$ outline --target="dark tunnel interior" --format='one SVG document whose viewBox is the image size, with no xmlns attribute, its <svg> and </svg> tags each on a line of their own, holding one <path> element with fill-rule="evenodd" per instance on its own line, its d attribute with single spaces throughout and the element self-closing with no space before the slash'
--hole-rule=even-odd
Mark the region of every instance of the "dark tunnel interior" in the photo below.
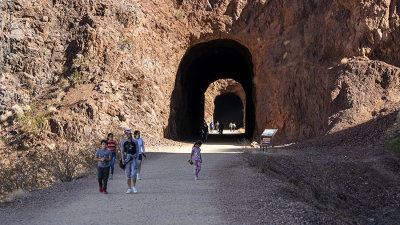
<svg viewBox="0 0 400 225">
<path fill-rule="evenodd" d="M 168 127 L 164 135 L 168 138 L 177 139 L 189 138 L 198 135 L 204 118 L 204 94 L 210 84 L 219 79 L 232 78 L 241 84 L 246 94 L 246 116 L 245 120 L 246 128 L 246 136 L 252 137 L 255 125 L 255 119 L 253 95 L 253 70 L 252 57 L 248 49 L 239 43 L 229 39 L 219 39 L 195 45 L 188 50 L 182 59 L 177 73 L 175 87 L 171 99 L 171 110 Z"/>
<path fill-rule="evenodd" d="M 226 129 L 230 128 L 228 126 L 230 122 L 234 122 L 235 123 L 237 128 L 239 128 L 243 127 L 243 116 L 244 118 L 243 109 L 243 104 L 239 96 L 236 95 L 231 93 L 228 93 L 217 96 L 214 102 L 215 108 L 213 117 L 214 121 L 218 121 L 223 123 L 224 124 Z"/>
</svg>

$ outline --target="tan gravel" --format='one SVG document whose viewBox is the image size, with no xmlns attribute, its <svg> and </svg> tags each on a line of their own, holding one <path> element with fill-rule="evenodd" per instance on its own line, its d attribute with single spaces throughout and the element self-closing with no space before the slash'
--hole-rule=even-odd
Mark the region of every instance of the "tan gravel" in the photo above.
<svg viewBox="0 0 400 225">
<path fill-rule="evenodd" d="M 240 154 L 243 149 L 240 145 L 224 144 L 206 144 L 202 146 L 203 161 L 202 170 L 198 181 L 193 180 L 192 167 L 187 163 L 192 143 L 185 143 L 180 146 L 158 147 L 148 148 L 148 156 L 143 163 L 142 180 L 138 181 L 138 194 L 125 194 L 127 187 L 123 173 L 120 168 L 116 168 L 117 174 L 109 182 L 108 195 L 100 194 L 97 187 L 96 177 L 94 172 L 87 178 L 83 178 L 73 182 L 59 184 L 47 189 L 32 193 L 27 197 L 1 207 L 0 212 L 1 224 L 301 224 L 311 223 L 310 218 L 303 215 L 316 210 L 289 195 L 282 194 L 282 189 L 290 190 L 290 186 L 278 179 L 259 173 L 248 165 Z"/>
</svg>

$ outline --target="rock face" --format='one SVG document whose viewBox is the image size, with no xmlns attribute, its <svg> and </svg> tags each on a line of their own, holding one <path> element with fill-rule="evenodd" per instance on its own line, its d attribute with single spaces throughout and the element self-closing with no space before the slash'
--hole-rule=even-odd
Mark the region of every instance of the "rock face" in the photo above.
<svg viewBox="0 0 400 225">
<path fill-rule="evenodd" d="M 251 72 L 241 83 L 246 93 L 246 123 L 252 122 L 247 134 L 256 138 L 264 128 L 279 128 L 275 141 L 283 142 L 299 140 L 345 129 L 399 109 L 400 63 L 400 0 L 374 1 L 337 0 L 331 1 L 276 1 L 262 0 L 258 1 L 230 0 L 204 1 L 127 0 L 123 1 L 111 0 L 54 0 L 28 1 L 16 0 L 0 2 L 0 61 L 1 81 L 0 94 L 1 134 L 12 137 L 11 130 L 22 130 L 22 125 L 16 118 L 17 112 L 11 108 L 17 105 L 36 105 L 36 115 L 49 115 L 50 126 L 44 132 L 52 132 L 42 138 L 72 140 L 78 142 L 102 138 L 108 131 L 119 132 L 126 128 L 141 129 L 146 139 L 155 141 L 162 137 L 179 138 L 179 110 L 191 99 L 179 102 L 179 98 L 174 99 L 174 92 L 179 92 L 182 85 L 180 75 L 185 73 L 182 61 L 191 49 L 214 40 L 229 40 L 239 44 L 252 55 L 242 60 Z M 209 85 L 216 80 L 246 76 L 229 70 L 228 62 L 222 61 L 226 68 L 222 75 L 213 79 L 211 74 L 204 83 Z M 188 66 L 196 64 L 199 68 L 209 66 L 200 55 L 191 55 L 185 62 Z M 216 44 L 208 49 L 216 54 L 219 48 Z M 224 45 L 224 54 L 229 55 L 229 45 Z M 217 67 L 211 67 L 216 74 L 220 74 Z"/>
</svg>

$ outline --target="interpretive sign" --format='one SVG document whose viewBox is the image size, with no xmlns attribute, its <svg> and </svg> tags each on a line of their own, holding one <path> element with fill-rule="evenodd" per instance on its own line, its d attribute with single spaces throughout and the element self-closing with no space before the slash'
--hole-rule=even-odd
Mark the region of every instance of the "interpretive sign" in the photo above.
<svg viewBox="0 0 400 225">
<path fill-rule="evenodd" d="M 263 150 L 267 150 L 267 147 L 269 143 L 270 145 L 273 136 L 275 135 L 278 129 L 265 129 L 262 134 L 260 139 L 261 141 L 260 146 L 260 150 L 265 151 Z"/>
<path fill-rule="evenodd" d="M 265 129 L 262 134 L 262 136 L 272 136 L 270 137 L 274 136 L 278 129 Z"/>
</svg>

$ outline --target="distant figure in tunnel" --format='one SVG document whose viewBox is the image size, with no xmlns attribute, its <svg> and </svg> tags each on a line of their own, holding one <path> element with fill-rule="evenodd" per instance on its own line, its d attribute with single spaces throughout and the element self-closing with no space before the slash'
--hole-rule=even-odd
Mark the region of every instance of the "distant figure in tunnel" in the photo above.
<svg viewBox="0 0 400 225">
<path fill-rule="evenodd" d="M 203 143 L 199 140 L 200 141 L 196 141 L 192 149 L 190 156 L 189 162 L 193 165 L 194 173 L 194 179 L 197 180 L 198 180 L 198 175 L 201 169 L 202 158 L 201 155 L 201 150 L 200 148 L 202 144 Z"/>
<path fill-rule="evenodd" d="M 222 121 L 219 125 L 219 134 L 223 135 L 221 134 L 223 134 L 224 125 Z"/>
<path fill-rule="evenodd" d="M 233 123 L 231 121 L 229 124 L 229 128 L 232 133 L 233 130 Z"/>
<path fill-rule="evenodd" d="M 232 130 L 235 131 L 236 129 L 236 123 L 234 121 L 232 124 Z"/>
<path fill-rule="evenodd" d="M 219 121 L 217 121 L 214 128 L 215 130 L 219 130 L 219 123 L 220 125 Z"/>
<path fill-rule="evenodd" d="M 204 123 L 201 129 L 201 131 L 203 143 L 207 142 L 208 134 L 209 136 L 209 131 L 207 123 Z"/>
<path fill-rule="evenodd" d="M 209 127 L 211 134 L 212 132 L 212 131 L 214 128 L 214 123 L 212 122 L 211 121 Z"/>
</svg>

